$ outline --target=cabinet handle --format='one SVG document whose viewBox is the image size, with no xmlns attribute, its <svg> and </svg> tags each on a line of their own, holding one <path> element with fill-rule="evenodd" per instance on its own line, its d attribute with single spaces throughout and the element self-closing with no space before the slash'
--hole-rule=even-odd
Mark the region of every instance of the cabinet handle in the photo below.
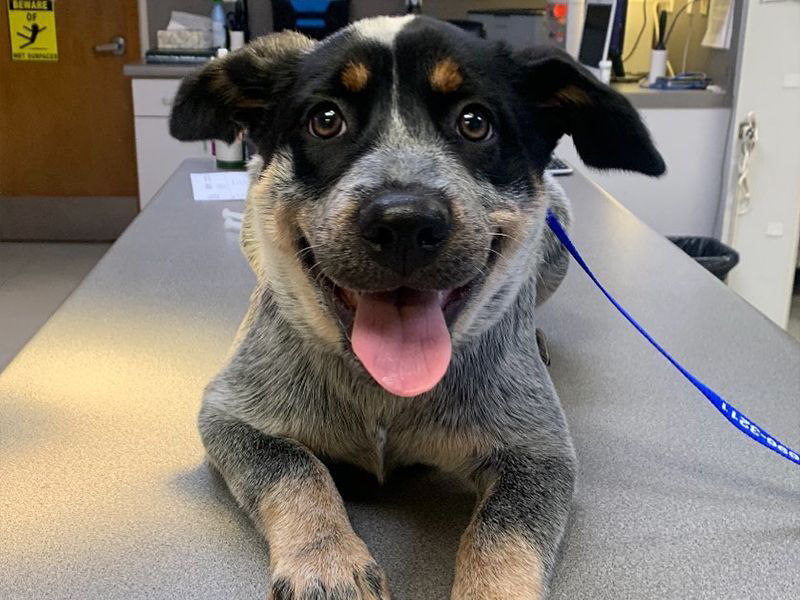
<svg viewBox="0 0 800 600">
<path fill-rule="evenodd" d="M 737 214 L 742 215 L 750 211 L 751 207 L 751 195 L 749 181 L 750 159 L 758 141 L 758 130 L 754 112 L 750 111 L 744 120 L 739 125 L 738 135 L 740 147 L 740 155 L 737 167 L 737 171 L 738 177 L 737 181 L 736 198 Z"/>
</svg>

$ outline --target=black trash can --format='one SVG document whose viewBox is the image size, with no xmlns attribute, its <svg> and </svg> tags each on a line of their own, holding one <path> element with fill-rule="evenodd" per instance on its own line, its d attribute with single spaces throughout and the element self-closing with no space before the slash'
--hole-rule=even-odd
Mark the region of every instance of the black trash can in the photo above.
<svg viewBox="0 0 800 600">
<path fill-rule="evenodd" d="M 698 236 L 667 236 L 670 240 L 720 280 L 724 280 L 730 270 L 739 263 L 739 255 L 734 249 L 714 238 Z"/>
</svg>

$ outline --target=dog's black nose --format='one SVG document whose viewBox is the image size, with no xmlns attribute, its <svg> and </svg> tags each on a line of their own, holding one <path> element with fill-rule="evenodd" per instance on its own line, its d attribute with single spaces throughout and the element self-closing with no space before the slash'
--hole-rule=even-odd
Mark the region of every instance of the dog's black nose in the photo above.
<svg viewBox="0 0 800 600">
<path fill-rule="evenodd" d="M 449 205 L 440 194 L 424 191 L 393 191 L 380 194 L 362 206 L 358 215 L 358 223 L 362 236 L 367 242 L 374 259 L 379 263 L 403 275 L 407 275 L 433 261 L 449 237 L 451 230 L 451 215 Z"/>
</svg>

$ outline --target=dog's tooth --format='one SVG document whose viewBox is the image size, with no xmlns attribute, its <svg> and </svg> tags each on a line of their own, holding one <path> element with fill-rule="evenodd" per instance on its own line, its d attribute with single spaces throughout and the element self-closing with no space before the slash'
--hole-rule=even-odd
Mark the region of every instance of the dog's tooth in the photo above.
<svg viewBox="0 0 800 600">
<path fill-rule="evenodd" d="M 343 288 L 343 295 L 348 304 L 355 306 L 358 304 L 359 297 L 359 293 L 355 291 Z"/>
</svg>

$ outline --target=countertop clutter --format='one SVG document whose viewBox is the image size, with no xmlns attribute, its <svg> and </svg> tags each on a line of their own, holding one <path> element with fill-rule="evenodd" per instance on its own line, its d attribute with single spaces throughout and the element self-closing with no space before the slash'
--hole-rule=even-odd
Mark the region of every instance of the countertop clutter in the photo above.
<svg viewBox="0 0 800 600">
<path fill-rule="evenodd" d="M 730 95 L 723 93 L 719 93 L 709 90 L 674 90 L 664 91 L 642 88 L 636 83 L 619 83 L 612 86 L 622 93 L 638 108 L 710 108 L 729 107 L 731 102 Z M 125 64 L 123 71 L 125 75 L 132 78 L 155 79 L 168 79 L 181 78 L 196 69 L 197 65 L 181 64 L 151 64 L 143 62 Z"/>
<path fill-rule="evenodd" d="M 0 491 L 0 597 L 17 599 L 254 598 L 266 596 L 268 549 L 206 463 L 195 423 L 202 387 L 223 363 L 255 282 L 238 247 L 237 234 L 223 229 L 222 208 L 241 208 L 241 202 L 192 202 L 188 174 L 213 170 L 212 160 L 185 161 L 81 285 L 0 377 L 0 460 L 4 479 Z M 557 600 L 770 598 L 784 600 L 800 598 L 798 515 L 800 484 L 797 468 L 737 432 L 615 312 L 574 264 L 562 286 L 537 314 L 552 356 L 551 374 L 567 414 L 580 462 L 579 485 L 551 598 Z M 665 239 L 648 228 L 581 174 L 560 179 L 574 203 L 573 239 L 599 278 L 669 351 L 734 404 L 793 447 L 800 441 L 800 346 Z M 351 481 L 341 483 L 353 525 L 385 568 L 396 600 L 440 600 L 448 597 L 458 539 L 469 518 L 473 497 L 444 475 L 418 469 L 399 473 L 383 488 Z"/>
</svg>

